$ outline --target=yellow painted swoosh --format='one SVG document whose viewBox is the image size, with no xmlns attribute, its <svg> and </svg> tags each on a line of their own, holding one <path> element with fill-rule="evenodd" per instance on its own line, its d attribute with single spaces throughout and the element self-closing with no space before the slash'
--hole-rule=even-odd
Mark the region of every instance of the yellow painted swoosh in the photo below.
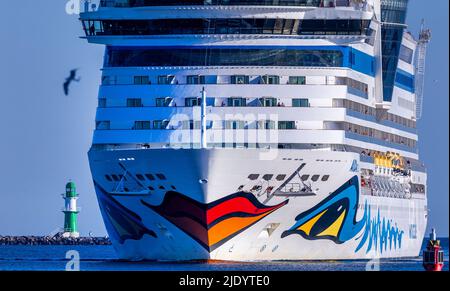
<svg viewBox="0 0 450 291">
<path fill-rule="evenodd" d="M 297 230 L 303 231 L 305 234 L 309 236 L 312 228 L 319 219 L 324 215 L 327 210 L 327 209 L 325 210 L 308 221 L 297 228 Z"/>
<path fill-rule="evenodd" d="M 318 236 L 328 236 L 337 237 L 346 213 L 346 210 L 344 210 L 341 215 L 337 218 L 335 222 L 322 232 L 317 235 Z"/>
</svg>

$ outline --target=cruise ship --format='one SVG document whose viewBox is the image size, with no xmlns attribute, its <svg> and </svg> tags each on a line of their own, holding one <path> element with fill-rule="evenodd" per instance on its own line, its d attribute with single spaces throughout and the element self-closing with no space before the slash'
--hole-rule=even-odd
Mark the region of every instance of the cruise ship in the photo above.
<svg viewBox="0 0 450 291">
<path fill-rule="evenodd" d="M 430 30 L 423 29 L 414 38 L 405 24 L 409 0 L 106 0 L 95 5 L 87 4 L 80 16 L 87 42 L 105 46 L 93 140 L 88 156 L 97 198 L 108 234 L 119 257 L 126 260 L 153 260 L 176 261 L 199 260 L 252 261 L 283 260 L 334 260 L 415 257 L 419 255 L 427 223 L 427 170 L 419 159 L 417 123 L 422 112 L 426 49 L 431 37 Z"/>
</svg>

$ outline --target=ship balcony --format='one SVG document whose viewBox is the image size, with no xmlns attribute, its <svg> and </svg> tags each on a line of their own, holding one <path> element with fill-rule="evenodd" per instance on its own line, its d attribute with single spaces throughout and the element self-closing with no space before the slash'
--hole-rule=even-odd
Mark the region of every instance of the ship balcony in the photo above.
<svg viewBox="0 0 450 291">
<path fill-rule="evenodd" d="M 360 1 L 348 0 L 287 0 L 283 1 L 277 0 L 231 0 L 233 1 L 225 0 L 190 0 L 184 1 L 162 0 L 144 1 L 146 0 L 100 0 L 100 8 L 132 8 L 139 7 L 183 5 L 188 6 L 211 6 L 215 5 L 224 6 L 238 6 L 242 5 L 249 6 L 290 6 L 314 8 L 328 8 L 351 7 L 362 9 L 369 9 L 364 5 L 359 5 Z"/>
<path fill-rule="evenodd" d="M 281 1 L 277 0 L 269 1 L 251 0 L 236 0 L 230 1 L 216 0 L 196 1 L 169 1 L 165 0 L 143 1 L 107 1 L 102 1 L 99 9 L 91 9 L 86 6 L 84 12 L 79 15 L 82 20 L 97 20 L 101 19 L 110 20 L 136 19 L 140 20 L 145 19 L 190 19 L 194 18 L 198 19 L 219 18 L 231 19 L 234 18 L 260 18 L 297 19 L 301 18 L 308 19 L 362 19 L 371 20 L 373 16 L 373 9 L 370 5 L 354 0 L 287 0 Z"/>
</svg>

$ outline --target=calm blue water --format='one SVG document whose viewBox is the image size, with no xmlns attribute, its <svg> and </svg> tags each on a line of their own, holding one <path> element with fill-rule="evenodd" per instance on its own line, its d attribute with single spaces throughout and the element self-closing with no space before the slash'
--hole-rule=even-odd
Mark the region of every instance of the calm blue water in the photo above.
<svg viewBox="0 0 450 291">
<path fill-rule="evenodd" d="M 233 263 L 224 262 L 218 263 L 171 263 L 149 262 L 125 262 L 117 260 L 114 250 L 111 246 L 0 246 L 0 270 L 41 270 L 64 271 L 67 263 L 66 252 L 70 250 L 77 250 L 80 255 L 80 270 L 85 271 L 143 271 L 147 270 L 170 271 L 202 271 L 206 270 L 229 271 L 333 271 L 337 270 L 342 271 L 362 271 L 366 270 L 367 261 L 347 261 L 291 262 Z M 386 260 L 381 260 L 379 269 L 382 271 L 394 271 L 398 270 L 417 271 L 423 271 L 421 263 L 423 258 L 419 258 Z M 445 253 L 445 265 L 444 270 L 448 271 L 448 260 L 449 238 L 441 239 L 441 243 Z"/>
</svg>

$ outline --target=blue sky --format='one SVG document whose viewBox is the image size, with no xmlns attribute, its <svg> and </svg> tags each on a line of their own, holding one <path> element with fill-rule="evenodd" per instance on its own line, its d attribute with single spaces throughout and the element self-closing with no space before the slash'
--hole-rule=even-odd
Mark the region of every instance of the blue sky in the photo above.
<svg viewBox="0 0 450 291">
<path fill-rule="evenodd" d="M 60 195 L 64 190 L 65 183 L 70 179 L 76 182 L 80 196 L 79 204 L 82 209 L 79 219 L 80 230 L 85 236 L 90 230 L 96 235 L 106 235 L 95 196 L 87 156 L 94 126 L 95 112 L 103 50 L 101 46 L 87 44 L 84 40 L 77 38 L 83 34 L 77 17 L 65 14 L 65 0 L 23 0 L 1 3 L 4 13 L 0 19 L 0 33 L 2 40 L 0 53 L 0 235 L 46 234 L 63 225 L 63 216 L 60 211 L 63 206 L 63 201 Z M 439 234 L 448 236 L 449 206 L 448 156 L 449 152 L 448 131 L 449 73 L 448 0 L 410 0 L 408 20 L 409 30 L 417 35 L 422 17 L 433 31 L 433 39 L 429 47 L 423 119 L 419 122 L 421 158 L 428 167 L 429 181 L 429 206 L 431 210 L 429 225 L 437 227 Z M 82 82 L 74 84 L 71 97 L 64 97 L 61 84 L 71 68 L 80 68 Z"/>
</svg>

